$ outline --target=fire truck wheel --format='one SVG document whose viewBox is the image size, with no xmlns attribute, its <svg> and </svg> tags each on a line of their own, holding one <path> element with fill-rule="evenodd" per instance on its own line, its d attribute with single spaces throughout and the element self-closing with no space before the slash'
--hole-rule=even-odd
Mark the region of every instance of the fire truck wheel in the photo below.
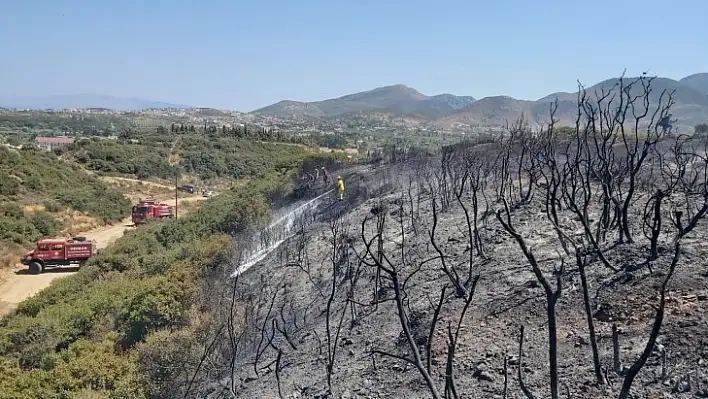
<svg viewBox="0 0 708 399">
<path fill-rule="evenodd" d="M 41 264 L 37 262 L 31 262 L 29 265 L 29 272 L 32 274 L 38 274 L 42 273 L 43 269 Z"/>
</svg>

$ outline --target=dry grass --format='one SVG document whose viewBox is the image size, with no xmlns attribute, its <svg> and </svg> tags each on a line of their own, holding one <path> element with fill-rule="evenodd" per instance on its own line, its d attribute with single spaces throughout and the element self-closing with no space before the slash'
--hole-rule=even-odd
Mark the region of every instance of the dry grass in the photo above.
<svg viewBox="0 0 708 399">
<path fill-rule="evenodd" d="M 39 204 L 28 204 L 30 205 L 25 205 L 24 204 L 23 209 L 26 214 L 33 214 L 46 210 L 46 206 Z"/>
<path fill-rule="evenodd" d="M 4 245 L 0 245 L 0 283 L 4 282 L 7 277 L 7 272 L 15 267 L 19 262 L 20 257 L 24 254 L 26 250 L 19 245 L 15 244 L 6 244 Z"/>
<path fill-rule="evenodd" d="M 233 188 L 237 188 L 242 186 L 249 182 L 249 178 L 243 178 L 235 180 L 228 178 L 218 179 L 213 180 L 207 185 L 208 189 L 213 191 L 220 192 L 227 191 Z"/>
<path fill-rule="evenodd" d="M 104 225 L 105 224 L 101 221 L 84 213 L 68 209 L 67 209 L 55 215 L 61 222 L 64 228 L 60 230 L 59 235 L 66 236 L 73 236 L 79 233 L 85 232 Z"/>
<path fill-rule="evenodd" d="M 64 227 L 58 231 L 58 236 L 71 236 L 105 225 L 102 221 L 94 217 L 90 216 L 86 213 L 73 210 L 67 208 L 57 213 L 51 213 L 61 224 Z M 24 205 L 24 212 L 27 214 L 32 214 L 46 210 L 45 205 L 35 204 Z"/>
<path fill-rule="evenodd" d="M 154 183 L 119 179 L 120 178 L 106 177 L 101 177 L 101 180 L 108 186 L 122 192 L 125 196 L 133 201 L 137 201 L 140 197 L 146 197 L 150 196 L 158 198 L 168 197 L 174 193 L 170 186 L 161 182 L 152 182 Z"/>
<path fill-rule="evenodd" d="M 337 152 L 341 152 L 346 153 L 350 155 L 357 155 L 358 153 L 358 149 L 354 148 L 339 149 L 335 148 L 324 147 L 320 147 L 317 149 L 321 152 L 330 153 Z"/>
<path fill-rule="evenodd" d="M 178 209 L 180 218 L 183 214 L 195 211 L 199 209 L 202 205 L 204 201 L 199 200 L 196 200 L 192 201 L 184 201 L 180 203 Z"/>
</svg>

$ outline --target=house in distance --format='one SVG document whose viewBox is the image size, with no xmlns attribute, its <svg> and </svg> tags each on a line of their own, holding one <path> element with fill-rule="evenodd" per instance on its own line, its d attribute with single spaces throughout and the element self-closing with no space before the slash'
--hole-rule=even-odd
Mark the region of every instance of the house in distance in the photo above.
<svg viewBox="0 0 708 399">
<path fill-rule="evenodd" d="M 65 136 L 59 136 L 55 137 L 36 137 L 36 143 L 39 148 L 47 151 L 51 151 L 57 148 L 64 147 L 74 142 L 73 138 Z"/>
</svg>

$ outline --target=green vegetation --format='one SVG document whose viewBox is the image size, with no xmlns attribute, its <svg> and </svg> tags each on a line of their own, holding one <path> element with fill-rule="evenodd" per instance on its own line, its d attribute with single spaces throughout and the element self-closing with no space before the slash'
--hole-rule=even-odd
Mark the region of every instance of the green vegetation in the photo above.
<svg viewBox="0 0 708 399">
<path fill-rule="evenodd" d="M 58 398 L 91 397 L 112 398 L 171 397 L 169 389 L 179 377 L 181 383 L 188 379 L 186 365 L 198 361 L 198 349 L 210 325 L 209 301 L 218 301 L 211 285 L 224 283 L 224 274 L 232 271 L 233 246 L 230 235 L 247 234 L 262 224 L 270 214 L 269 199 L 305 160 L 306 152 L 293 151 L 290 146 L 261 144 L 269 155 L 256 166 L 244 164 L 244 171 L 258 171 L 262 178 L 252 180 L 245 186 L 222 194 L 208 201 L 197 211 L 180 220 L 157 221 L 127 234 L 92 260 L 75 275 L 55 281 L 49 288 L 19 305 L 15 312 L 0 321 L 0 398 Z"/>
<path fill-rule="evenodd" d="M 18 111 L 0 110 L 0 133 L 7 133 L 11 132 L 38 135 L 53 135 L 65 132 L 71 132 L 86 135 L 112 135 L 129 128 L 134 125 L 133 119 L 121 115 L 101 114 L 53 112 L 33 110 L 25 111 Z"/>
<path fill-rule="evenodd" d="M 94 138 L 79 141 L 71 145 L 63 156 L 70 158 L 83 165 L 88 169 L 99 172 L 135 175 L 142 179 L 153 177 L 168 179 L 174 178 L 174 170 L 169 164 L 170 151 L 179 136 L 179 154 L 183 171 L 204 180 L 220 177 L 238 178 L 249 177 L 262 178 L 273 170 L 282 171 L 288 168 L 293 159 L 301 158 L 308 151 L 302 147 L 281 145 L 225 136 L 209 136 L 193 134 L 175 135 L 154 135 L 142 136 L 138 139 L 129 139 L 109 140 Z"/>
<path fill-rule="evenodd" d="M 260 176 L 258 169 L 269 168 L 259 160 L 266 159 L 258 142 L 286 143 L 304 148 L 326 147 L 336 150 L 355 148 L 362 154 L 379 149 L 395 141 L 405 140 L 427 148 L 435 148 L 460 141 L 463 137 L 459 135 L 442 135 L 424 128 L 399 132 L 395 129 L 371 130 L 384 122 L 378 121 L 365 122 L 355 118 L 346 123 L 325 124 L 321 128 L 337 133 L 300 132 L 294 133 L 280 130 L 265 129 L 246 124 L 221 125 L 229 116 L 217 110 L 204 109 L 192 114 L 203 117 L 219 116 L 221 122 L 200 123 L 191 121 L 183 116 L 131 113 L 114 114 L 0 110 L 0 135 L 5 134 L 5 141 L 13 145 L 32 143 L 36 135 L 55 135 L 67 132 L 78 140 L 65 155 L 84 165 L 87 169 L 104 173 L 132 175 L 142 179 L 153 177 L 171 179 L 175 176 L 168 162 L 168 154 L 173 143 L 179 138 L 183 155 L 182 171 L 194 178 L 205 180 L 224 177 L 230 178 L 248 175 Z"/>
<path fill-rule="evenodd" d="M 344 135 L 340 134 L 323 134 L 315 133 L 310 136 L 311 141 L 313 141 L 316 145 L 329 148 L 336 149 L 344 149 L 348 147 L 353 144 Z"/>
<path fill-rule="evenodd" d="M 31 149 L 18 150 L 0 146 L 0 250 L 10 244 L 26 245 L 40 237 L 54 235 L 62 226 L 56 215 L 66 209 L 82 212 L 104 223 L 121 219 L 128 211 L 130 204 L 119 192 L 109 189 L 98 179 L 62 161 L 54 154 Z"/>
</svg>

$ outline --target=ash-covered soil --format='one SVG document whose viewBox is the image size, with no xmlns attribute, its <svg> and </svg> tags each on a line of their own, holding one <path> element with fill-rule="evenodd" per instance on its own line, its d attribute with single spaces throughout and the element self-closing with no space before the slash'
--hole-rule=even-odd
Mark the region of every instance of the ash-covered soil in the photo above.
<svg viewBox="0 0 708 399">
<path fill-rule="evenodd" d="M 250 398 L 431 398 L 430 390 L 417 367 L 402 358 L 415 358 L 403 332 L 391 280 L 378 276 L 371 257 L 365 258 L 365 243 L 376 235 L 377 214 L 386 214 L 381 263 L 398 272 L 402 305 L 424 367 L 429 365 L 433 385 L 444 396 L 449 338 L 454 335 L 465 300 L 457 296 L 450 279 L 443 271 L 438 247 L 448 268 L 455 271 L 463 282 L 479 277 L 469 309 L 461 323 L 451 372 L 458 398 L 523 398 L 518 373 L 536 398 L 550 398 L 546 296 L 516 240 L 504 230 L 493 212 L 501 206 L 494 202 L 494 182 L 489 182 L 485 195 L 479 195 L 479 228 L 485 257 L 480 256 L 469 236 L 465 213 L 454 197 L 446 209 L 438 202 L 434 241 L 430 235 L 434 223 L 430 190 L 419 184 L 411 167 L 399 166 L 374 169 L 362 167 L 347 175 L 347 200 L 326 202 L 300 226 L 299 234 L 239 278 L 237 306 L 242 315 L 243 336 L 235 364 L 237 397 Z M 673 254 L 668 248 L 673 237 L 668 229 L 660 238 L 661 257 L 647 264 L 648 244 L 639 226 L 645 199 L 640 194 L 633 209 L 635 243 L 612 245 L 617 239 L 610 234 L 602 246 L 607 260 L 620 271 L 614 272 L 595 259 L 586 266 L 601 366 L 603 384 L 596 381 L 580 279 L 574 258 L 565 255 L 546 216 L 539 194 L 532 201 L 511 211 L 512 225 L 527 242 L 552 287 L 557 288 L 553 270 L 562 267 L 562 292 L 557 304 L 558 370 L 562 398 L 617 398 L 626 371 L 644 350 L 659 303 L 659 292 Z M 682 242 L 681 258 L 670 284 L 663 325 L 654 351 L 632 386 L 632 398 L 683 398 L 708 397 L 708 229 L 705 220 Z M 559 215 L 564 229 L 582 236 L 582 226 L 566 209 Z M 430 344 L 430 360 L 427 355 L 430 326 L 444 285 L 448 285 Z M 618 333 L 620 368 L 615 370 L 612 340 L 613 325 Z M 518 358 L 520 327 L 525 329 L 522 359 Z M 331 390 L 328 394 L 327 364 L 332 363 Z M 462 195 L 463 204 L 471 210 L 471 193 Z M 371 250 L 378 257 L 376 239 Z"/>
</svg>

